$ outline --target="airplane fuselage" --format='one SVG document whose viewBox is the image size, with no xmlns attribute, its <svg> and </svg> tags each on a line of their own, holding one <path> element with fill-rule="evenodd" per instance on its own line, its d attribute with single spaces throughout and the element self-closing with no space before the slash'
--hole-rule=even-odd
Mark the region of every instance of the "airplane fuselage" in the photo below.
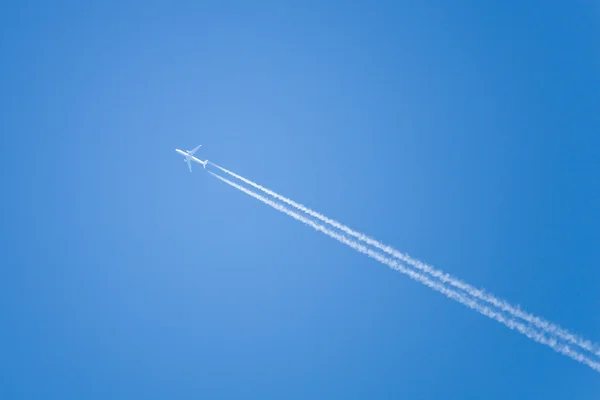
<svg viewBox="0 0 600 400">
<path fill-rule="evenodd" d="M 179 149 L 175 149 L 176 152 L 184 156 L 185 157 L 187 157 L 188 156 L 186 152 Z"/>
</svg>

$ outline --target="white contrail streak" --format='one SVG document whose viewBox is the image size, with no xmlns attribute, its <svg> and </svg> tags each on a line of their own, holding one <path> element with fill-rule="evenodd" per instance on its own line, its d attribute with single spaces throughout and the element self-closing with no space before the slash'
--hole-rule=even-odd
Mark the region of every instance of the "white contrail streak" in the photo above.
<svg viewBox="0 0 600 400">
<path fill-rule="evenodd" d="M 291 210 L 280 204 L 266 198 L 220 176 L 209 171 L 212 176 L 287 215 L 364 254 L 388 266 L 392 269 L 398 271 L 460 303 L 508 327 L 521 333 L 527 337 L 583 364 L 600 373 L 600 363 L 589 358 L 566 345 L 558 342 L 555 338 L 549 338 L 537 330 L 511 318 L 507 318 L 501 314 L 435 281 L 391 259 L 321 225 Z"/>
<path fill-rule="evenodd" d="M 329 218 L 305 206 L 285 197 L 216 164 L 210 163 L 220 170 L 239 180 L 295 208 L 332 226 L 355 238 L 399 259 L 416 268 L 442 281 L 466 292 L 472 296 L 489 303 L 514 317 L 522 319 L 549 333 L 555 335 L 600 357 L 600 345 L 596 344 L 544 319 L 531 314 L 519 308 L 480 289 L 474 287 L 453 276 L 432 267 L 370 237 L 354 230 L 339 222 Z"/>
</svg>

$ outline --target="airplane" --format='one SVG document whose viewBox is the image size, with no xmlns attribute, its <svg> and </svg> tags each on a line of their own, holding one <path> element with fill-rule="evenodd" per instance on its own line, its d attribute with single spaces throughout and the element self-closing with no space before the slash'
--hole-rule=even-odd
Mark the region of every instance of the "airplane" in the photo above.
<svg viewBox="0 0 600 400">
<path fill-rule="evenodd" d="M 176 152 L 184 156 L 184 162 L 187 162 L 190 172 L 192 172 L 191 161 L 193 161 L 203 165 L 205 169 L 207 164 L 208 160 L 202 161 L 192 155 L 202 146 L 200 145 L 198 146 L 192 150 L 184 151 L 179 149 L 175 149 Z"/>
</svg>

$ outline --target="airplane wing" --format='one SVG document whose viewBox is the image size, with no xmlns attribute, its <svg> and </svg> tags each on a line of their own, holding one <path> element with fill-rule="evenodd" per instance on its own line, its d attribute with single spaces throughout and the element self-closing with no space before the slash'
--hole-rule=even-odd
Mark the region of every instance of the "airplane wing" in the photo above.
<svg viewBox="0 0 600 400">
<path fill-rule="evenodd" d="M 191 159 L 189 158 L 187 158 L 187 161 L 190 172 L 192 172 L 191 161 Z"/>
<path fill-rule="evenodd" d="M 202 145 L 200 145 L 198 146 L 192 150 L 188 151 L 188 155 L 190 155 L 190 156 L 194 154 Z"/>
</svg>

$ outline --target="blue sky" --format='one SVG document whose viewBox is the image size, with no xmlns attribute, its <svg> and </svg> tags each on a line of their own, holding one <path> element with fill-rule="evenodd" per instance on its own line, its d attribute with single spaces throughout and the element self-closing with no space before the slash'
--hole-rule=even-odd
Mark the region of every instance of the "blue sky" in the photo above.
<svg viewBox="0 0 600 400">
<path fill-rule="evenodd" d="M 600 7 L 593 1 L 526 3 L 516 2 L 429 2 L 261 2 L 75 4 L 71 2 L 6 4 L 0 16 L 2 166 L 4 173 L 2 289 L 0 293 L 0 398 L 243 398 L 598 399 L 600 380 L 595 372 L 481 316 L 220 183 L 197 167 L 192 175 L 174 150 L 204 144 L 198 154 L 446 271 L 593 340 L 600 341 L 600 179 Z"/>
</svg>

